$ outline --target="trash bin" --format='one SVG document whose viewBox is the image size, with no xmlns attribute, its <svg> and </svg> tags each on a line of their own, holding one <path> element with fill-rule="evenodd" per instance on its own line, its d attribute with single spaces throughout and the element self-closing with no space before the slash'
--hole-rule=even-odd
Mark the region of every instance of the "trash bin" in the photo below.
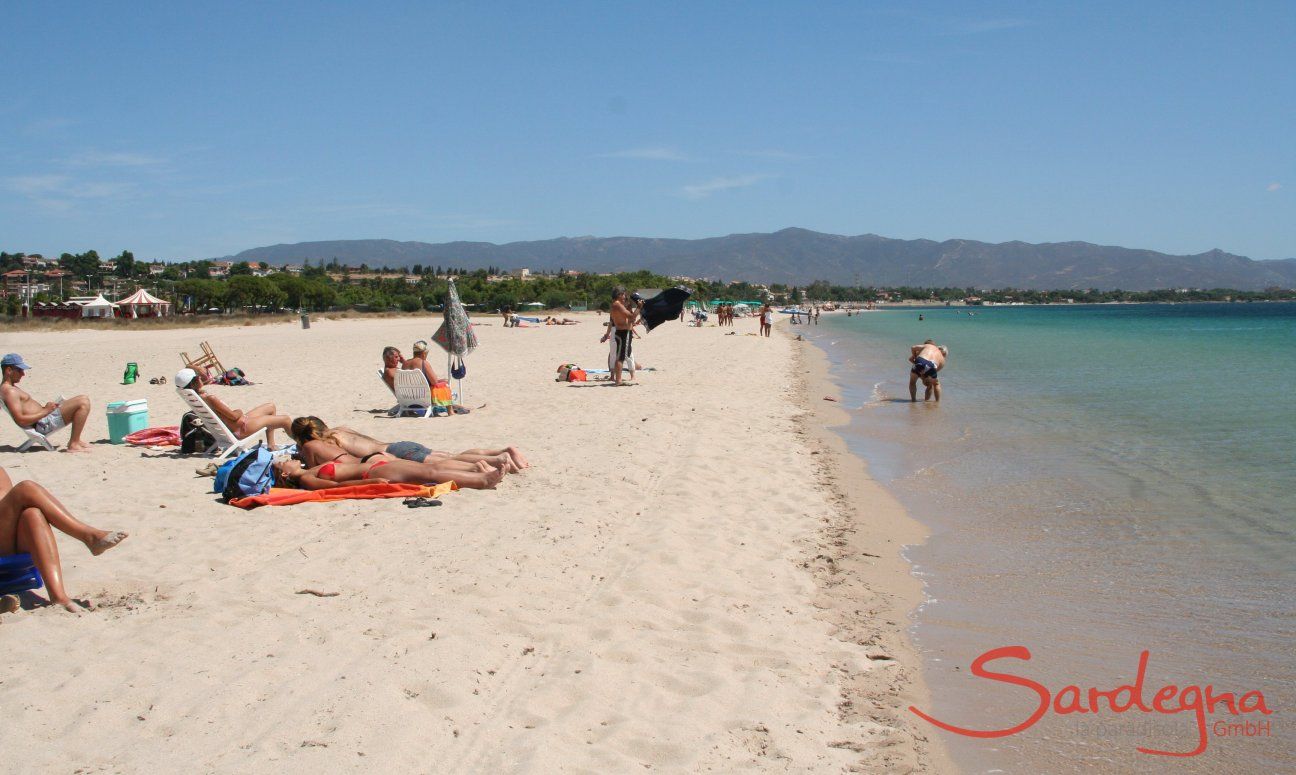
<svg viewBox="0 0 1296 775">
<path fill-rule="evenodd" d="M 107 417 L 109 429 L 110 441 L 115 444 L 123 444 L 126 436 L 137 431 L 146 430 L 149 421 L 147 399 L 142 399 L 114 402 L 107 404 Z"/>
<path fill-rule="evenodd" d="M 300 317 L 301 325 L 302 329 L 310 329 L 310 319 L 308 313 L 302 313 Z"/>
</svg>

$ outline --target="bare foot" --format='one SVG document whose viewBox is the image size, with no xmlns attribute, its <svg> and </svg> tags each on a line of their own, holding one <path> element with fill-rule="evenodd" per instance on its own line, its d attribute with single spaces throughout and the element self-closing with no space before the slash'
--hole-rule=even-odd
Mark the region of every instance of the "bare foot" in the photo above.
<svg viewBox="0 0 1296 775">
<path fill-rule="evenodd" d="M 519 470 L 510 456 L 506 454 L 501 454 L 493 459 L 494 465 L 500 467 L 507 473 L 515 473 Z"/>
<path fill-rule="evenodd" d="M 71 452 L 75 453 L 80 452 L 88 452 L 92 451 L 92 447 L 84 442 L 80 441 L 76 441 L 72 442 L 69 442 L 65 450 L 67 452 Z"/>
<path fill-rule="evenodd" d="M 486 473 L 486 479 L 487 489 L 492 489 L 496 487 L 504 477 L 504 471 L 501 469 L 492 469 Z"/>
<path fill-rule="evenodd" d="M 128 537 L 127 533 L 119 531 L 105 531 L 102 535 L 98 537 L 88 545 L 93 555 L 97 556 L 102 554 L 115 546 Z"/>
<path fill-rule="evenodd" d="M 510 457 L 517 468 L 521 469 L 530 467 L 530 463 L 517 447 L 511 446 L 506 448 L 506 452 Z"/>
</svg>

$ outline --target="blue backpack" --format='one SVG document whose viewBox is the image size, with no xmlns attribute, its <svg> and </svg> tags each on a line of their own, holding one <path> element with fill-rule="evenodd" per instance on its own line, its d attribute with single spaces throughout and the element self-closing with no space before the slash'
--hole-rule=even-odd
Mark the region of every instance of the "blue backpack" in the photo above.
<svg viewBox="0 0 1296 775">
<path fill-rule="evenodd" d="M 257 446 L 222 464 L 217 470 L 214 485 L 214 492 L 220 492 L 225 501 L 248 496 L 264 494 L 270 490 L 274 480 L 274 472 L 272 465 L 275 455 L 261 443 Z"/>
</svg>

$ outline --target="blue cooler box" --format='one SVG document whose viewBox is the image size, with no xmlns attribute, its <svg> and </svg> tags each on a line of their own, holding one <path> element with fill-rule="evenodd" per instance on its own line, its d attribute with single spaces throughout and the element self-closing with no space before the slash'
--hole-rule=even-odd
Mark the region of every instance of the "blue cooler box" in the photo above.
<svg viewBox="0 0 1296 775">
<path fill-rule="evenodd" d="M 122 444 L 127 435 L 147 428 L 149 423 L 147 399 L 137 399 L 128 401 L 112 402 L 107 405 L 107 417 L 111 442 L 115 444 Z"/>
</svg>

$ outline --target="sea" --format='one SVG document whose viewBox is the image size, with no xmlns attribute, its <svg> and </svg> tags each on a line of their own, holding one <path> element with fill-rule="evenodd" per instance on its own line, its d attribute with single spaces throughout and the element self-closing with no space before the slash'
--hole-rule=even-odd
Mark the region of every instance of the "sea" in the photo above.
<svg viewBox="0 0 1296 775">
<path fill-rule="evenodd" d="M 912 625 L 931 695 L 926 717 L 981 737 L 950 731 L 918 716 L 918 725 L 943 742 L 962 771 L 976 773 L 1163 772 L 1296 773 L 1296 303 L 1203 303 L 909 308 L 821 316 L 820 323 L 789 328 L 825 350 L 852 421 L 840 432 L 868 469 L 932 533 L 927 543 L 905 550 L 927 593 Z M 941 403 L 908 400 L 909 346 L 931 339 L 949 348 Z M 972 662 L 989 651 L 993 655 L 974 676 Z M 1217 702 L 1196 701 L 1209 687 Z"/>
</svg>

